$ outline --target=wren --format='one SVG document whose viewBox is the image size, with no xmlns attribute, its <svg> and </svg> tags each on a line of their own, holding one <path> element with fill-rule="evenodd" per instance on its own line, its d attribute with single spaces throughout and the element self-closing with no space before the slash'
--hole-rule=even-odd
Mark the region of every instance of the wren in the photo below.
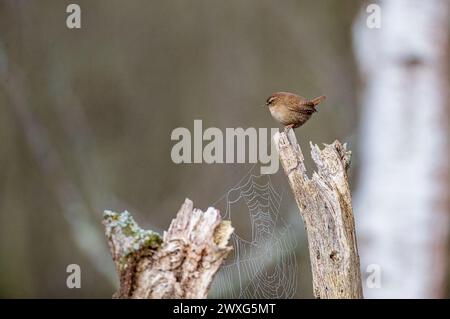
<svg viewBox="0 0 450 319">
<path fill-rule="evenodd" d="M 296 94 L 285 92 L 278 92 L 271 95 L 266 101 L 266 106 L 268 106 L 271 113 L 272 117 L 285 126 L 285 131 L 289 128 L 296 128 L 302 125 L 309 120 L 313 113 L 317 112 L 316 106 L 326 98 L 324 95 L 318 97 L 310 100 Z"/>
</svg>

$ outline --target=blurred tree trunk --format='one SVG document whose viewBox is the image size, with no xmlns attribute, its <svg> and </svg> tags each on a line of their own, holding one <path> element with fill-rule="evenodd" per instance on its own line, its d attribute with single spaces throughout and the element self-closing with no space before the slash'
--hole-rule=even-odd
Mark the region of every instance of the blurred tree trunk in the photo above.
<svg viewBox="0 0 450 319">
<path fill-rule="evenodd" d="M 371 263 L 378 265 L 381 272 L 380 287 L 370 289 L 365 285 L 365 295 L 369 298 L 420 298 L 443 297 L 445 285 L 447 248 L 449 226 L 448 209 L 448 107 L 449 13 L 450 2 L 446 0 L 399 0 L 380 2 L 381 14 L 381 28 L 369 28 L 365 20 L 371 15 L 364 10 L 354 27 L 355 49 L 363 80 L 366 86 L 363 101 L 361 140 L 361 173 L 358 191 L 355 195 L 355 211 L 358 215 L 363 273 Z"/>
</svg>

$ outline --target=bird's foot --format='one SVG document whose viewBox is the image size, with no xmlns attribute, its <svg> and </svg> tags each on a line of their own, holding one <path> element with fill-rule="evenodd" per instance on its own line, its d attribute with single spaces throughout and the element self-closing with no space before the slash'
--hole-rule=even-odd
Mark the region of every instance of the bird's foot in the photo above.
<svg viewBox="0 0 450 319">
<path fill-rule="evenodd" d="M 294 124 L 289 124 L 291 125 L 286 125 L 284 128 L 284 129 L 285 134 L 288 130 L 293 128 Z"/>
</svg>

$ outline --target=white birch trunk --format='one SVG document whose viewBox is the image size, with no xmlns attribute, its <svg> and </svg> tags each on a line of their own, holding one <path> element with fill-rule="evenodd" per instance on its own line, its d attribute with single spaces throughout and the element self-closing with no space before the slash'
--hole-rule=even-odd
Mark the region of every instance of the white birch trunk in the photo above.
<svg viewBox="0 0 450 319">
<path fill-rule="evenodd" d="M 361 173 L 355 199 L 355 213 L 357 217 L 361 259 L 363 275 L 369 264 L 378 264 L 381 270 L 381 288 L 369 288 L 364 284 L 366 298 L 420 298 L 443 297 L 446 271 L 447 241 L 449 223 L 447 201 L 448 197 L 448 78 L 449 0 L 396 0 L 378 2 L 381 9 L 381 29 L 369 29 L 365 23 L 369 14 L 364 12 L 354 26 L 355 50 L 365 87 L 360 135 L 361 155 Z"/>
</svg>

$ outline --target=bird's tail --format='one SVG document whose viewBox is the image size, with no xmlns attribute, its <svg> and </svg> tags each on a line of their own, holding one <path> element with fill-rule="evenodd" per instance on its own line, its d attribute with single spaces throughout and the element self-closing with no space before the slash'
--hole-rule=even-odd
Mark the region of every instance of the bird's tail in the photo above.
<svg viewBox="0 0 450 319">
<path fill-rule="evenodd" d="M 311 100 L 311 101 L 314 105 L 315 106 L 316 106 L 327 98 L 325 97 L 327 96 L 323 95 L 318 97 L 317 97 Z"/>
</svg>

